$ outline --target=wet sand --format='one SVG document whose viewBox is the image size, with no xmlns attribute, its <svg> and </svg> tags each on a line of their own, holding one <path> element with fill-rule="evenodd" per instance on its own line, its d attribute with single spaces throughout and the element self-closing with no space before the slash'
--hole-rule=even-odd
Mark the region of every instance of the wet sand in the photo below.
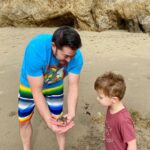
<svg viewBox="0 0 150 150">
<path fill-rule="evenodd" d="M 79 31 L 83 44 L 82 50 L 85 62 L 81 77 L 78 107 L 75 122 L 76 120 L 76 125 L 67 135 L 67 144 L 66 148 L 69 150 L 104 150 L 103 139 L 104 115 L 105 110 L 96 102 L 96 94 L 93 88 L 93 84 L 96 77 L 100 74 L 111 70 L 124 75 L 127 85 L 127 89 L 125 97 L 123 101 L 128 108 L 132 110 L 135 122 L 137 134 L 138 148 L 140 150 L 146 150 L 150 149 L 150 123 L 148 119 L 150 115 L 150 103 L 149 99 L 150 79 L 150 37 L 148 34 L 138 33 L 129 33 L 125 31 L 107 31 L 99 33 L 97 32 L 93 32 Z M 0 109 L 0 150 L 21 150 L 22 148 L 21 141 L 19 135 L 17 117 L 17 96 L 19 81 L 19 75 L 23 56 L 26 45 L 33 36 L 42 33 L 51 33 L 57 28 L 0 28 L 0 98 L 1 102 Z M 34 150 L 48 150 L 50 149 L 57 150 L 57 145 L 54 134 L 47 128 L 37 112 L 36 111 L 32 121 L 34 130 L 32 143 Z M 67 85 L 65 85 L 66 88 L 65 93 L 67 93 Z"/>
</svg>

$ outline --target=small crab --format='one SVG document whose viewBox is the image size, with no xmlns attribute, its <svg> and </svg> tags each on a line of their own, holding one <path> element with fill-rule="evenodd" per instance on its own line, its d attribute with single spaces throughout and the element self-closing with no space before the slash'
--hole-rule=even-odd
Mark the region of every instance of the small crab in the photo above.
<svg viewBox="0 0 150 150">
<path fill-rule="evenodd" d="M 65 124 L 67 124 L 67 117 L 62 116 L 58 118 L 57 121 L 60 121 L 64 123 Z"/>
</svg>

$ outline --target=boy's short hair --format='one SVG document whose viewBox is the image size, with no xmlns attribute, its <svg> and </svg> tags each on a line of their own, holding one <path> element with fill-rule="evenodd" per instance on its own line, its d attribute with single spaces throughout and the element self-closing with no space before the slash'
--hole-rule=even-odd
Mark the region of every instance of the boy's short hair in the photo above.
<svg viewBox="0 0 150 150">
<path fill-rule="evenodd" d="M 76 50 L 82 46 L 80 35 L 79 36 L 78 32 L 71 27 L 67 26 L 61 26 L 63 27 L 59 27 L 54 33 L 52 38 L 52 42 L 54 42 L 57 48 L 62 49 L 62 47 L 67 46 L 71 48 L 72 50 Z"/>
<path fill-rule="evenodd" d="M 114 72 L 108 72 L 98 77 L 95 82 L 94 86 L 95 90 L 102 90 L 105 95 L 109 97 L 118 97 L 120 101 L 122 99 L 125 93 L 126 87 L 125 80 L 124 82 L 124 77 L 122 75 L 113 73 Z"/>
</svg>

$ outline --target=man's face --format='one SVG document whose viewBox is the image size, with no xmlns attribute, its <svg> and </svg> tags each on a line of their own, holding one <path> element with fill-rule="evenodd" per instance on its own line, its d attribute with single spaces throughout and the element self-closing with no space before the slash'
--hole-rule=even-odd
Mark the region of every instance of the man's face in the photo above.
<svg viewBox="0 0 150 150">
<path fill-rule="evenodd" d="M 107 107 L 112 105 L 113 103 L 112 98 L 105 95 L 102 90 L 98 90 L 97 93 L 97 101 L 103 106 Z"/>
<path fill-rule="evenodd" d="M 75 56 L 76 52 L 76 51 L 67 46 L 65 46 L 61 49 L 57 49 L 55 45 L 54 50 L 55 50 L 54 54 L 57 59 L 58 59 L 60 64 L 63 65 L 67 65 L 74 56 Z"/>
</svg>

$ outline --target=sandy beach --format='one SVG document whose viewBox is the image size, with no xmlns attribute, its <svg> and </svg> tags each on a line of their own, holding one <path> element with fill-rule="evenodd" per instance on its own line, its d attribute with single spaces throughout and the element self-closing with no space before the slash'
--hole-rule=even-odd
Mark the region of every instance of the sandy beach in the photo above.
<svg viewBox="0 0 150 150">
<path fill-rule="evenodd" d="M 104 118 L 105 110 L 96 102 L 96 94 L 93 87 L 93 83 L 98 75 L 110 70 L 124 75 L 127 86 L 126 94 L 123 101 L 128 108 L 133 114 L 137 135 L 138 150 L 150 150 L 150 99 L 149 95 L 150 83 L 150 38 L 149 34 L 139 33 L 130 33 L 126 31 L 116 31 L 93 32 L 79 31 L 81 36 L 83 47 L 81 48 L 84 58 L 84 67 L 81 75 L 79 97 L 77 112 L 75 121 L 76 125 L 73 129 L 68 132 L 67 137 L 66 150 L 104 150 L 103 138 Z M 0 108 L 0 150 L 21 150 L 22 148 L 19 132 L 17 117 L 17 98 L 20 70 L 25 48 L 27 44 L 35 35 L 43 33 L 52 33 L 57 28 L 0 28 L 0 99 L 1 103 Z M 36 111 L 32 120 L 33 126 L 33 137 L 32 142 L 33 150 L 57 150 L 57 143 L 54 135 L 47 127 Z M 65 96 L 67 93 L 67 80 L 66 78 L 65 91 Z"/>
</svg>

